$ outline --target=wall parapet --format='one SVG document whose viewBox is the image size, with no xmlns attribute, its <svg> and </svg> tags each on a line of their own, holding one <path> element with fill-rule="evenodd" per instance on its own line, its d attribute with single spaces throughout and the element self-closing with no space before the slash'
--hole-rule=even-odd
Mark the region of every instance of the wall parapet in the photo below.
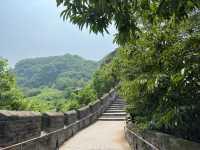
<svg viewBox="0 0 200 150">
<path fill-rule="evenodd" d="M 43 131 L 48 133 L 54 131 L 63 127 L 64 127 L 64 114 L 60 112 L 45 112 L 47 113 L 43 113 L 42 116 L 42 129 Z"/>
<path fill-rule="evenodd" d="M 88 126 L 96 121 L 100 115 L 106 108 L 110 103 L 116 99 L 116 95 L 114 90 L 110 90 L 109 94 L 104 95 L 101 99 L 94 102 L 84 107 L 77 110 L 74 110 L 63 113 L 57 112 L 48 112 L 41 114 L 42 113 L 15 111 L 0 111 L 0 150 L 22 150 L 20 149 L 27 150 L 54 150 L 61 145 L 80 130 Z"/>
<path fill-rule="evenodd" d="M 23 111 L 20 112 L 16 111 L 6 111 L 2 110 L 4 111 L 0 111 L 0 146 L 4 147 L 5 146 L 11 145 L 17 143 L 33 138 L 40 136 L 41 132 L 41 123 L 42 125 L 41 119 L 42 121 L 41 115 L 40 113 Z"/>
<path fill-rule="evenodd" d="M 140 133 L 139 133 L 133 129 L 130 128 L 130 124 L 128 121 L 125 128 L 125 136 L 131 148 L 131 150 L 199 150 L 200 148 L 200 143 L 197 143 L 183 139 L 174 137 L 174 136 L 159 132 L 155 131 L 147 130 Z"/>
<path fill-rule="evenodd" d="M 73 110 L 69 111 L 64 113 L 65 121 L 64 119 L 64 124 L 67 126 L 77 121 L 78 120 L 77 111 Z"/>
</svg>

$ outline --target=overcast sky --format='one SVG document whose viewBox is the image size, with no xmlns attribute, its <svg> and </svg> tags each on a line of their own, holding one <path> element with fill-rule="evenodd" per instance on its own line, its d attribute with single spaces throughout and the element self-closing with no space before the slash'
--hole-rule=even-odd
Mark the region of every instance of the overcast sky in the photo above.
<svg viewBox="0 0 200 150">
<path fill-rule="evenodd" d="M 101 35 L 89 34 L 88 30 L 80 31 L 77 26 L 73 25 L 68 22 L 63 22 L 61 18 L 59 17 L 60 11 L 56 6 L 55 0 L 5 0 L 1 2 L 0 9 L 0 56 L 8 59 L 10 65 L 12 66 L 18 61 L 25 58 L 38 57 L 61 55 L 66 53 L 77 54 L 85 58 L 94 60 L 98 60 L 100 59 L 113 50 L 117 47 L 113 43 L 113 36 L 115 33 L 114 29 L 111 26 L 110 31 L 111 35 Z"/>
</svg>

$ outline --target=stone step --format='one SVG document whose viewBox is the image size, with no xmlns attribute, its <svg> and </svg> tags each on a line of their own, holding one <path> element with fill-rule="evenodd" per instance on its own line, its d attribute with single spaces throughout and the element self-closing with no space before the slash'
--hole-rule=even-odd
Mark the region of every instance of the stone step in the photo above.
<svg viewBox="0 0 200 150">
<path fill-rule="evenodd" d="M 114 102 L 111 104 L 120 104 L 125 105 L 127 103 L 118 102 Z"/>
<path fill-rule="evenodd" d="M 122 109 L 126 108 L 123 106 L 109 106 L 108 109 L 111 108 L 115 108 Z"/>
<path fill-rule="evenodd" d="M 108 109 L 103 112 L 107 112 L 107 111 L 112 113 L 113 112 L 125 112 L 125 110 L 123 109 Z"/>
<path fill-rule="evenodd" d="M 118 105 L 122 106 L 123 104 L 123 106 L 127 104 L 115 103 L 110 104 L 113 105 Z"/>
<path fill-rule="evenodd" d="M 116 100 L 112 102 L 121 102 L 125 103 L 125 101 L 123 100 Z"/>
<path fill-rule="evenodd" d="M 124 107 L 128 105 L 122 104 L 112 104 L 108 106 L 120 106 Z"/>
<path fill-rule="evenodd" d="M 105 110 L 108 111 L 125 111 L 125 109 L 123 108 L 120 109 L 116 108 L 109 108 Z"/>
<path fill-rule="evenodd" d="M 97 120 L 102 121 L 125 121 L 125 117 L 121 118 L 123 117 L 117 117 L 109 118 L 101 117 Z"/>
<path fill-rule="evenodd" d="M 125 108 L 125 106 L 113 106 L 111 105 L 106 108 Z"/>
<path fill-rule="evenodd" d="M 117 107 L 118 109 L 118 107 L 122 108 L 126 106 L 125 105 L 121 106 L 111 105 L 107 108 L 112 107 Z"/>
<path fill-rule="evenodd" d="M 112 104 L 109 106 L 127 106 L 124 104 Z"/>
<path fill-rule="evenodd" d="M 106 112 L 101 115 L 103 116 L 126 116 L 126 113 L 125 112 L 121 113 L 108 113 Z"/>
<path fill-rule="evenodd" d="M 107 113 L 124 113 L 126 111 L 124 110 L 108 110 L 108 109 L 104 112 Z"/>
<path fill-rule="evenodd" d="M 109 106 L 125 106 L 127 105 L 121 104 L 112 104 Z"/>
<path fill-rule="evenodd" d="M 113 103 L 110 105 L 121 106 L 126 106 L 126 104 L 121 104 Z"/>
<path fill-rule="evenodd" d="M 113 102 L 127 102 L 122 99 L 118 99 Z"/>
<path fill-rule="evenodd" d="M 126 102 L 121 99 L 118 99 L 115 101 L 109 106 L 98 120 L 103 121 L 125 121 L 126 115 L 125 109 L 126 105 Z"/>
<path fill-rule="evenodd" d="M 107 107 L 109 108 L 125 108 L 127 106 L 114 106 L 110 105 L 110 106 Z"/>
<path fill-rule="evenodd" d="M 112 104 L 109 106 L 123 106 L 123 107 L 127 105 L 121 104 Z"/>
<path fill-rule="evenodd" d="M 126 104 L 126 102 L 114 101 L 113 104 Z"/>
<path fill-rule="evenodd" d="M 125 103 L 127 103 L 125 101 L 117 100 L 113 102 Z"/>
<path fill-rule="evenodd" d="M 110 116 L 103 115 L 100 117 L 107 118 L 126 118 L 126 116 L 114 116 L 116 115 Z"/>
</svg>

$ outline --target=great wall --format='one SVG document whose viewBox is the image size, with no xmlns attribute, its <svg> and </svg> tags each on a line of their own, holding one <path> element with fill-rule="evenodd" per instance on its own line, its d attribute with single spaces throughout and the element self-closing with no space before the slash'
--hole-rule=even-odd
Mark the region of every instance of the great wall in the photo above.
<svg viewBox="0 0 200 150">
<path fill-rule="evenodd" d="M 87 150 L 87 148 L 84 148 L 86 142 L 82 139 L 80 140 L 84 134 L 88 134 L 87 137 L 95 134 L 95 137 L 88 137 L 91 139 L 95 139 L 97 136 L 97 141 L 95 141 L 94 146 L 96 146 L 102 141 L 98 141 L 98 137 L 105 138 L 104 143 L 107 137 L 107 144 L 111 147 L 108 148 L 110 149 L 114 146 L 120 150 L 128 150 L 126 142 L 130 145 L 131 150 L 200 150 L 200 144 L 189 141 L 182 139 L 176 138 L 170 135 L 165 134 L 153 131 L 147 131 L 140 133 L 137 132 L 132 129 L 133 125 L 127 118 L 125 125 L 125 112 L 122 107 L 124 106 L 124 102 L 118 97 L 114 89 L 112 89 L 109 93 L 104 95 L 101 99 L 97 100 L 89 105 L 76 110 L 69 111 L 64 113 L 58 112 L 50 112 L 42 113 L 22 111 L 0 111 L 0 150 L 60 150 L 58 149 L 64 150 L 68 140 L 73 137 L 74 137 L 71 143 L 74 143 L 76 147 L 78 142 L 79 149 L 70 149 L 75 150 Z M 117 136 L 121 137 L 121 142 L 118 141 L 118 145 L 108 142 L 113 142 L 112 140 L 113 136 Z M 120 135 L 109 135 L 111 130 L 116 130 L 116 133 L 120 131 Z M 103 121 L 97 129 L 95 126 L 95 122 Z M 77 138 L 76 134 L 85 130 L 88 130 Z M 91 130 L 97 130 L 97 132 L 90 134 Z M 117 122 L 121 122 L 119 126 L 114 126 Z M 107 150 L 106 147 L 102 148 L 98 148 L 102 150 Z M 89 127 L 90 125 L 95 127 L 92 129 Z M 92 141 L 86 141 L 90 144 L 92 144 Z M 123 145 L 123 149 L 121 148 L 119 144 Z M 123 128 L 119 130 L 113 128 Z M 109 128 L 109 124 L 113 125 Z M 103 134 L 103 129 L 106 132 Z M 109 120 L 110 123 L 106 124 Z M 102 133 L 103 135 L 99 135 Z M 111 138 L 110 141 L 108 139 Z"/>
</svg>

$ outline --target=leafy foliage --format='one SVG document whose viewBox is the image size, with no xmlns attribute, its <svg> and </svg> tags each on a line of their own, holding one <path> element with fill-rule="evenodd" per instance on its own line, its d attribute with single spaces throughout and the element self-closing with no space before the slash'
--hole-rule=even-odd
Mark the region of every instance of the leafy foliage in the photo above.
<svg viewBox="0 0 200 150">
<path fill-rule="evenodd" d="M 76 99 L 70 99 L 65 102 L 65 103 L 60 106 L 60 111 L 64 111 L 63 112 L 70 110 L 77 109 L 81 107 L 79 103 Z"/>
<path fill-rule="evenodd" d="M 45 110 L 51 111 L 55 111 L 59 110 L 59 106 L 67 100 L 65 98 L 63 92 L 56 89 L 49 88 L 45 88 L 43 89 L 42 89 L 38 95 L 31 97 L 29 97 L 25 99 L 26 101 L 30 102 L 30 106 L 29 104 L 27 107 L 28 110 L 39 111 L 44 111 L 42 110 L 47 111 Z M 45 106 L 46 104 L 46 107 L 43 107 L 43 105 Z M 41 104 L 41 108 L 40 106 Z M 40 107 L 37 107 L 38 106 Z"/>
<path fill-rule="evenodd" d="M 131 113 L 132 119 L 138 127 L 155 129 L 178 136 L 183 137 L 187 139 L 199 141 L 200 139 L 199 116 L 200 116 L 199 112 L 200 84 L 200 63 L 200 48 L 199 44 L 200 40 L 200 36 L 199 20 L 193 18 L 199 18 L 195 15 L 190 17 L 188 21 L 179 23 L 181 24 L 172 28 L 167 26 L 159 27 L 161 26 L 156 27 L 149 31 L 142 34 L 140 39 L 137 40 L 120 49 L 118 55 L 123 66 L 119 69 L 121 72 L 120 93 L 127 101 L 129 105 L 127 112 Z"/>
<path fill-rule="evenodd" d="M 55 89 L 49 88 L 44 88 L 40 90 L 40 94 L 39 94 L 35 96 L 25 98 L 22 102 L 21 105 L 23 105 L 24 110 L 38 111 L 42 112 L 47 111 L 62 111 L 64 112 L 69 110 L 76 109 L 80 108 L 82 106 L 87 105 L 91 102 L 97 100 L 96 93 L 92 87 L 91 88 L 91 84 L 87 84 L 83 89 L 80 89 L 76 91 L 71 91 L 67 97 L 66 99 L 65 94 L 65 93 L 66 92 Z"/>
<path fill-rule="evenodd" d="M 114 22 L 115 26 L 118 31 L 116 35 L 115 41 L 121 44 L 125 44 L 128 41 L 140 36 L 139 32 L 144 26 L 148 26 L 153 24 L 156 22 L 164 22 L 167 20 L 171 20 L 178 21 L 188 16 L 188 14 L 200 8 L 200 2 L 193 0 L 151 0 L 153 1 L 147 0 L 112 0 L 114 1 L 102 0 L 98 1 L 94 0 L 57 0 L 57 5 L 59 6 L 61 5 L 65 7 L 61 15 L 65 21 L 67 19 L 74 24 L 78 25 L 81 30 L 84 26 L 88 28 L 95 33 L 101 33 L 108 32 L 107 28 Z"/>
<path fill-rule="evenodd" d="M 6 60 L 0 59 L 0 109 L 14 109 L 16 110 L 21 109 L 18 106 L 21 99 L 23 98 L 22 95 L 19 90 L 17 90 L 15 82 L 15 78 L 10 74 L 9 73 Z"/>
<path fill-rule="evenodd" d="M 106 93 L 117 84 L 117 80 L 115 74 L 115 72 L 113 70 L 112 63 L 110 63 L 102 65 L 100 69 L 95 72 L 93 79 L 93 85 L 95 92 L 96 90 L 97 96 L 99 98 L 104 94 Z"/>
<path fill-rule="evenodd" d="M 97 99 L 96 92 L 92 86 L 93 85 L 89 84 L 84 87 L 84 88 L 79 91 L 78 91 L 73 95 L 72 96 L 74 99 L 78 100 L 79 104 L 82 105 L 87 105 L 91 102 L 95 101 Z"/>
</svg>

